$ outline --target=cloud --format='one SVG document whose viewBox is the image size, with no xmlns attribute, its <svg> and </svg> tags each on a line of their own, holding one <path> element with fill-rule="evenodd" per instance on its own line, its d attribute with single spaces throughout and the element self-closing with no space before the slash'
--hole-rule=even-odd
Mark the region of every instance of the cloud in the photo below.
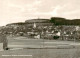
<svg viewBox="0 0 80 58">
<path fill-rule="evenodd" d="M 71 11 L 65 12 L 62 14 L 66 15 L 70 15 L 73 14 L 80 13 L 80 10 L 75 10 Z"/>
<path fill-rule="evenodd" d="M 51 15 L 56 16 L 60 15 L 59 14 L 58 12 L 61 8 L 61 6 L 59 5 L 57 6 L 51 11 Z"/>
<path fill-rule="evenodd" d="M 33 0 L 35 1 L 31 3 L 23 4 L 23 5 L 18 3 L 14 3 L 15 0 L 12 2 L 10 0 L 10 3 L 9 1 L 7 5 L 8 9 L 11 8 L 17 8 L 15 9 L 19 8 L 18 12 L 19 11 L 24 12 L 27 10 L 28 11 L 26 12 L 31 11 L 35 9 L 36 10 L 35 6 L 40 4 L 42 2 L 38 0 Z M 16 0 L 17 2 L 19 1 L 17 0 Z M 11 11 L 11 10 L 10 9 L 10 11 Z"/>
<path fill-rule="evenodd" d="M 34 5 L 38 5 L 42 3 L 42 1 L 40 0 L 35 0 L 33 4 Z"/>
<path fill-rule="evenodd" d="M 26 4 L 24 8 L 25 9 L 28 11 L 37 11 L 37 7 L 35 6 L 39 6 L 41 3 L 41 1 L 39 0 L 35 0 L 34 2 L 30 4 Z M 22 11 L 25 12 L 25 11 L 26 10 Z"/>
<path fill-rule="evenodd" d="M 64 4 L 66 5 L 61 6 L 63 5 L 58 5 L 55 7 L 51 7 L 54 9 L 49 13 L 53 16 L 58 16 L 62 14 L 64 12 L 61 13 L 60 11 L 66 7 L 67 7 L 68 4 Z"/>
</svg>

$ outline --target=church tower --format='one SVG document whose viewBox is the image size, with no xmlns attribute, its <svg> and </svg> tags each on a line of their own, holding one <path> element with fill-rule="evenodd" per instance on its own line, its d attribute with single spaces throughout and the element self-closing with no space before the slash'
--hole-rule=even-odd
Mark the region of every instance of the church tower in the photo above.
<svg viewBox="0 0 80 58">
<path fill-rule="evenodd" d="M 36 28 L 36 24 L 34 22 L 33 27 L 34 28 Z"/>
</svg>

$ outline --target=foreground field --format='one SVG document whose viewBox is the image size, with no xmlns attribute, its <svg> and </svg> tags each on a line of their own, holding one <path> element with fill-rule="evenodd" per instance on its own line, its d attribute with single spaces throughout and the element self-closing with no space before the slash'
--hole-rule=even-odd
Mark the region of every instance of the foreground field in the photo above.
<svg viewBox="0 0 80 58">
<path fill-rule="evenodd" d="M 21 50 L 17 49 L 19 50 L 12 50 L 4 51 L 0 52 L 0 58 L 80 58 L 80 50 L 78 49 L 19 49 Z M 21 55 L 30 55 L 28 56 L 19 56 Z M 9 56 L 2 56 L 4 55 L 11 55 Z M 13 55 L 20 55 L 18 56 L 11 56 Z"/>
<path fill-rule="evenodd" d="M 38 39 L 30 39 L 26 37 L 10 37 L 12 38 L 8 38 L 8 47 L 11 48 L 80 48 L 80 43 L 79 42 L 71 41 L 64 41 L 56 40 L 52 40 Z"/>
<path fill-rule="evenodd" d="M 79 42 L 69 41 L 64 41 L 50 40 L 35 39 L 28 39 L 24 37 L 15 37 L 13 38 L 8 38 L 8 43 L 9 41 L 8 45 L 10 48 L 10 50 L 4 51 L 0 51 L 0 58 L 80 58 L 80 50 L 79 46 L 80 46 Z M 48 48 L 43 48 L 46 47 Z M 54 48 L 55 47 L 57 48 Z"/>
</svg>

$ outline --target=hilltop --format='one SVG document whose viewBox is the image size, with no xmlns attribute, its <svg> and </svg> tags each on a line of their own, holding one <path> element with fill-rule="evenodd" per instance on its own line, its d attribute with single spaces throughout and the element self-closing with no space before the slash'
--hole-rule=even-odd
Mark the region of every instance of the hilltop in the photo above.
<svg viewBox="0 0 80 58">
<path fill-rule="evenodd" d="M 29 19 L 31 20 L 26 20 L 25 23 L 41 23 L 50 22 L 50 20 L 48 19 Z"/>
<path fill-rule="evenodd" d="M 58 17 L 52 17 L 50 20 L 50 22 L 54 23 L 56 25 L 80 25 L 80 19 L 69 19 Z"/>
<path fill-rule="evenodd" d="M 49 19 L 35 19 L 25 20 L 25 22 L 21 22 L 6 24 L 9 25 L 24 25 L 30 23 L 28 24 L 33 23 L 54 23 L 54 25 L 80 25 L 80 19 L 68 19 L 60 17 L 52 17 Z"/>
</svg>

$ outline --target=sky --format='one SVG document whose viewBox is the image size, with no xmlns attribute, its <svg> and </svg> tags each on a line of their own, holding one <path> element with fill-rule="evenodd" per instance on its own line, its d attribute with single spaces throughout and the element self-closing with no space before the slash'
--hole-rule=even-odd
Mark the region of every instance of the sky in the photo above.
<svg viewBox="0 0 80 58">
<path fill-rule="evenodd" d="M 80 0 L 0 0 L 0 26 L 3 26 L 10 23 L 20 22 L 24 22 L 26 20 L 37 18 L 49 18 L 50 19 L 52 17 L 61 17 L 71 19 L 80 19 Z"/>
</svg>

